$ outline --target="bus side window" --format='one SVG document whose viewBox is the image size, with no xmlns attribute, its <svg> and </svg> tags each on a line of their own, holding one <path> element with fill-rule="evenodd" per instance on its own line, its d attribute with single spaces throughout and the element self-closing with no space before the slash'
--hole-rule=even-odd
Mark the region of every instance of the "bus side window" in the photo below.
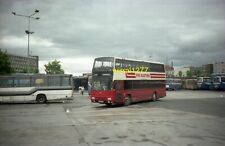
<svg viewBox="0 0 225 146">
<path fill-rule="evenodd" d="M 225 77 L 221 77 L 221 82 L 225 82 Z"/>
<path fill-rule="evenodd" d="M 13 78 L 8 77 L 10 78 L 6 78 L 0 77 L 0 82 L 1 80 L 0 85 L 0 87 L 12 87 L 14 86 L 13 82 L 14 84 Z"/>
<path fill-rule="evenodd" d="M 70 77 L 62 77 L 61 84 L 63 86 L 69 86 L 70 84 Z"/>
<path fill-rule="evenodd" d="M 56 76 L 49 76 L 48 81 L 49 85 L 52 86 L 60 86 L 60 77 Z"/>
<path fill-rule="evenodd" d="M 21 87 L 29 87 L 30 85 L 30 78 L 21 78 L 20 77 L 18 86 Z"/>
<path fill-rule="evenodd" d="M 39 78 L 35 80 L 35 84 L 36 86 L 40 86 L 44 84 L 44 80 Z"/>
<path fill-rule="evenodd" d="M 117 62 L 115 66 L 116 69 L 121 69 L 121 63 Z"/>
</svg>

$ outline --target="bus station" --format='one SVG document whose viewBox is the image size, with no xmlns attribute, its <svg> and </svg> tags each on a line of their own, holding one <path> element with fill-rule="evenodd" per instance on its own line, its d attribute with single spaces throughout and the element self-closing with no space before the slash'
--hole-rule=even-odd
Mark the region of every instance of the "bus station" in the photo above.
<svg viewBox="0 0 225 146">
<path fill-rule="evenodd" d="M 225 0 L 53 0 L 0 0 L 0 146 L 225 146 Z"/>
<path fill-rule="evenodd" d="M 107 145 L 123 146 L 138 145 L 159 145 L 163 146 L 179 144 L 185 146 L 203 145 L 208 146 L 221 146 L 225 144 L 224 134 L 225 113 L 224 109 L 225 103 L 225 94 L 223 91 L 211 90 L 200 90 L 200 82 L 204 83 L 204 79 L 209 80 L 209 78 L 199 78 L 199 80 L 193 80 L 189 79 L 184 81 L 170 78 L 166 80 L 164 66 L 162 63 L 117 58 L 113 57 L 97 57 L 93 63 L 92 76 L 75 78 L 70 75 L 63 74 L 59 75 L 22 75 L 0 76 L 1 80 L 0 96 L 1 100 L 0 113 L 0 145 L 30 145 L 34 146 L 43 145 L 79 145 L 84 146 Z M 165 89 L 168 83 L 174 87 L 173 91 Z M 183 83 L 184 88 L 178 87 L 178 83 Z M 216 78 L 215 80 L 216 84 L 222 78 Z M 193 84 L 198 90 L 192 88 Z"/>
</svg>

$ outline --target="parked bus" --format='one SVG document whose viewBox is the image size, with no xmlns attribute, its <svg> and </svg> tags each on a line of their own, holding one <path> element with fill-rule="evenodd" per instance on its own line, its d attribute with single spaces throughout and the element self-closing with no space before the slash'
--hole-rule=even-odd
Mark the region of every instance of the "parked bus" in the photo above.
<svg viewBox="0 0 225 146">
<path fill-rule="evenodd" d="M 225 76 L 214 76 L 213 79 L 213 85 L 214 89 L 219 90 L 225 90 Z"/>
<path fill-rule="evenodd" d="M 28 74 L 14 74 L 16 75 L 0 76 L 0 102 L 18 102 L 35 101 L 39 103 L 44 103 L 50 100 L 62 99 L 66 99 L 71 98 L 72 94 L 72 86 L 71 81 L 72 75 L 54 75 L 36 74 L 30 75 L 32 74 L 26 75 Z"/>
<path fill-rule="evenodd" d="M 166 90 L 178 90 L 182 88 L 182 86 L 181 79 L 169 78 L 167 78 L 166 81 Z"/>
<path fill-rule="evenodd" d="M 197 80 L 198 79 L 184 79 L 182 83 L 183 88 L 186 89 L 194 90 L 198 89 Z"/>
<path fill-rule="evenodd" d="M 119 104 L 124 105 L 128 105 L 134 102 L 149 100 L 155 101 L 159 98 L 166 96 L 165 79 L 165 73 L 164 64 L 160 63 L 155 63 L 151 62 L 134 60 L 117 58 L 113 57 L 98 57 L 94 61 L 92 72 L 92 89 L 90 93 L 90 98 L 92 102 L 96 103 L 100 103 L 108 105 L 114 105 Z"/>
<path fill-rule="evenodd" d="M 198 77 L 197 80 L 198 89 L 203 90 L 208 90 L 213 89 L 213 86 L 212 81 L 210 77 Z"/>
</svg>

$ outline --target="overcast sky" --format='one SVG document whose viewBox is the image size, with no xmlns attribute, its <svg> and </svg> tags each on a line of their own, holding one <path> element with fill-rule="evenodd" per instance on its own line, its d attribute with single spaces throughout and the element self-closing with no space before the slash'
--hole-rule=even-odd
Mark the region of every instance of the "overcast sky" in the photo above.
<svg viewBox="0 0 225 146">
<path fill-rule="evenodd" d="M 113 56 L 131 58 L 143 60 L 151 60 L 169 63 L 173 61 L 175 66 L 199 66 L 216 61 L 225 60 L 225 0 L 53 0 L 0 0 L 0 48 L 11 54 L 15 54 L 27 56 L 27 36 L 24 31 L 27 29 L 28 22 L 26 18 L 15 16 L 10 12 L 14 11 L 20 14 L 28 15 L 33 13 L 36 8 L 41 11 L 34 16 L 40 17 L 40 20 L 31 20 L 31 31 L 34 31 L 31 37 L 31 46 L 30 53 L 33 55 L 38 55 L 40 60 L 40 71 L 44 71 L 43 65 L 55 59 L 60 60 L 66 73 L 70 73 L 77 74 L 85 72 L 91 72 L 94 57 L 105 56 Z"/>
</svg>

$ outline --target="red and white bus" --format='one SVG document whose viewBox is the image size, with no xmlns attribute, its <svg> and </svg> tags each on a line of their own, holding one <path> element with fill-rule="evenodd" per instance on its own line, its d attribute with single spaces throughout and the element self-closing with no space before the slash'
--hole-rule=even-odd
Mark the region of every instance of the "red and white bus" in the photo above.
<svg viewBox="0 0 225 146">
<path fill-rule="evenodd" d="M 165 78 L 166 80 L 165 73 L 164 64 L 160 63 L 144 61 L 135 60 L 118 58 L 114 57 L 98 57 L 94 61 L 92 72 L 92 88 L 90 94 L 90 98 L 92 102 L 97 103 L 102 103 L 108 105 L 114 105 L 118 104 L 127 105 L 131 104 L 133 102 L 145 101 L 150 100 L 155 101 L 159 98 L 165 97 L 166 95 Z"/>
</svg>

